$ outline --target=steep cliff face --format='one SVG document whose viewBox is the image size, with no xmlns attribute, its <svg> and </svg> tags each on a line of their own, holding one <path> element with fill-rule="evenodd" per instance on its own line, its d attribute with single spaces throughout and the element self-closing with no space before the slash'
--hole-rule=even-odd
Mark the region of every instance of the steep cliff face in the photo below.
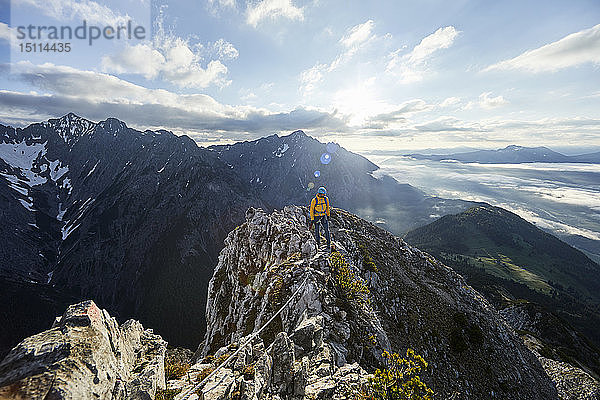
<svg viewBox="0 0 600 400">
<path fill-rule="evenodd" d="M 198 147 L 189 137 L 179 137 L 167 131 L 138 131 L 113 118 L 96 123 L 69 113 L 61 118 L 17 129 L 0 125 L 0 237 L 4 244 L 0 250 L 0 292 L 29 291 L 23 297 L 38 298 L 50 291 L 41 286 L 49 285 L 62 294 L 49 302 L 52 308 L 63 308 L 62 293 L 78 301 L 91 298 L 121 318 L 136 317 L 177 344 L 194 346 L 203 338 L 205 294 L 223 240 L 229 231 L 242 220 L 246 208 L 264 204 L 236 174 L 211 151 Z M 30 325 L 39 327 L 54 316 L 42 313 L 45 302 L 38 302 L 39 313 L 20 312 L 19 308 L 0 306 L 0 315 L 6 314 L 7 320 L 32 321 Z M 23 328 L 0 336 L 0 357 L 22 339 Z M 24 336 L 30 335 L 36 330 L 29 330 Z M 23 282 L 32 283 L 24 288 Z"/>
<path fill-rule="evenodd" d="M 24 340 L 12 350 L 0 364 L 0 398 L 16 400 L 35 399 L 70 399 L 74 400 L 97 399 L 154 399 L 157 389 L 165 387 L 163 366 L 166 347 L 166 342 L 149 330 L 145 330 L 138 321 L 130 320 L 120 326 L 105 310 L 101 310 L 91 300 L 70 306 L 62 317 L 58 318 L 52 328 Z"/>
<path fill-rule="evenodd" d="M 333 378 L 339 369 L 354 363 L 357 369 L 371 372 L 382 365 L 381 352 L 386 349 L 403 354 L 408 347 L 414 349 L 429 362 L 429 369 L 421 378 L 443 398 L 461 392 L 461 398 L 536 399 L 557 399 L 556 390 L 535 356 L 486 300 L 466 284 L 463 278 L 439 262 L 378 227 L 342 210 L 333 210 L 330 225 L 338 249 L 330 254 L 316 252 L 316 243 L 307 228 L 305 209 L 291 206 L 269 215 L 261 210 L 251 209 L 246 213 L 246 222 L 229 234 L 209 286 L 206 336 L 195 356 L 200 360 L 204 355 L 226 353 L 230 343 L 243 341 L 246 336 L 256 331 L 299 289 L 297 296 L 260 336 L 260 340 L 270 351 L 270 358 L 279 357 L 282 352 L 272 351 L 291 337 L 291 344 L 282 347 L 293 352 L 287 390 L 273 386 L 273 375 L 278 363 L 273 361 L 266 373 L 271 375 L 253 396 L 268 398 L 264 393 L 275 393 L 282 398 L 294 398 L 313 385 L 323 387 L 323 379 L 339 383 L 345 380 Z M 329 352 L 323 374 L 314 372 L 319 368 L 308 353 L 316 351 L 314 337 L 303 347 L 304 335 L 296 333 L 308 321 L 320 331 L 317 341 Z M 229 366 L 222 374 L 229 374 L 231 388 L 244 386 L 245 376 Z"/>
</svg>

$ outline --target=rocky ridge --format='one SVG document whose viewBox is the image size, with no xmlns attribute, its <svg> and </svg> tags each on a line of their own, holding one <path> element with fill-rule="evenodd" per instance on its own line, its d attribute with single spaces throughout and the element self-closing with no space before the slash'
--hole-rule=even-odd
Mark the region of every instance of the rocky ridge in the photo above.
<svg viewBox="0 0 600 400">
<path fill-rule="evenodd" d="M 105 310 L 101 310 L 90 300 L 70 306 L 55 322 L 52 328 L 24 340 L 14 348 L 0 364 L 0 398 L 16 400 L 24 399 L 71 399 L 75 400 L 96 399 L 154 399 L 157 389 L 164 388 L 164 362 L 166 343 L 160 336 L 153 334 L 152 330 L 145 330 L 138 321 L 130 320 L 120 326 Z"/>
<path fill-rule="evenodd" d="M 560 332 L 564 327 L 556 322 L 556 317 L 540 308 L 528 303 L 507 307 L 499 312 L 505 319 L 520 335 L 527 347 L 537 356 L 546 372 L 554 382 L 561 400 L 591 400 L 600 399 L 600 383 L 594 373 L 586 364 L 574 359 L 567 349 L 562 348 L 555 343 L 556 332 L 548 332 L 547 325 L 555 325 L 554 329 L 568 337 L 559 341 L 563 343 L 568 341 L 580 346 L 581 338 L 577 336 L 575 332 Z M 591 349 L 588 351 L 592 360 L 596 353 Z"/>
<path fill-rule="evenodd" d="M 407 347 L 424 356 L 431 368 L 420 377 L 444 399 L 458 393 L 460 398 L 557 399 L 556 389 L 536 357 L 487 301 L 465 283 L 464 279 L 447 267 L 385 231 L 349 213 L 336 209 L 332 212 L 331 227 L 338 250 L 329 256 L 317 252 L 315 242 L 307 228 L 307 209 L 291 206 L 269 215 L 259 209 L 250 209 L 246 215 L 246 221 L 229 234 L 210 283 L 207 308 L 207 333 L 196 353 L 197 362 L 190 371 L 206 376 L 207 370 L 226 359 L 251 333 L 257 332 L 298 287 L 304 284 L 295 300 L 250 347 L 217 374 L 219 393 L 209 381 L 198 395 L 205 399 L 223 399 L 232 394 L 250 399 L 344 398 L 367 381 L 367 374 L 382 366 L 381 351 L 389 350 L 403 354 Z M 167 382 L 170 388 L 190 387 L 184 380 Z M 243 373 L 251 365 L 255 375 Z"/>
</svg>

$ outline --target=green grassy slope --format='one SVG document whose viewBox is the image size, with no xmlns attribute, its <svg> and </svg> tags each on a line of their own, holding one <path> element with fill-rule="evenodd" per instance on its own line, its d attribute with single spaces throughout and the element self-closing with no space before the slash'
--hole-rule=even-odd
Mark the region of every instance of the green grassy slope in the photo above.
<svg viewBox="0 0 600 400">
<path fill-rule="evenodd" d="M 600 332 L 597 328 L 600 324 L 600 266 L 581 252 L 509 211 L 488 205 L 480 205 L 456 215 L 448 215 L 426 226 L 414 230 L 405 235 L 405 241 L 433 255 L 464 276 L 470 285 L 482 293 L 499 308 L 525 300 L 543 306 L 566 324 L 585 334 L 593 342 L 592 347 L 600 347 Z M 580 353 L 584 359 L 589 350 L 581 348 Z M 600 364 L 590 367 L 600 374 Z"/>
<path fill-rule="evenodd" d="M 524 284 L 534 290 L 550 295 L 556 292 L 565 292 L 581 301 L 592 305 L 600 303 L 600 266 L 590 259 L 586 255 L 514 214 L 501 208 L 485 205 L 471 208 L 460 214 L 446 216 L 426 226 L 409 232 L 405 237 L 408 242 L 453 264 L 459 263 L 468 266 L 484 269 L 486 273 Z"/>
</svg>

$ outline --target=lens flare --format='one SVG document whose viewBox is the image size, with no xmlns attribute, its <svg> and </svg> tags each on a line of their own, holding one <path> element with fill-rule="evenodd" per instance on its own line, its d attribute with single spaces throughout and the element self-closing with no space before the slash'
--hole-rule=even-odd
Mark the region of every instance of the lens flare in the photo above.
<svg viewBox="0 0 600 400">
<path fill-rule="evenodd" d="M 336 143 L 331 142 L 327 143 L 327 152 L 331 154 L 335 153 L 339 148 L 340 146 Z"/>
<path fill-rule="evenodd" d="M 320 158 L 320 161 L 321 163 L 326 165 L 330 163 L 331 161 L 331 155 L 328 153 L 323 153 Z"/>
<path fill-rule="evenodd" d="M 308 188 L 309 190 L 314 188 L 315 184 L 313 182 L 309 182 L 308 184 Z"/>
<path fill-rule="evenodd" d="M 319 170 L 316 170 L 314 173 L 315 178 L 316 178 L 320 177 L 320 173 L 321 174 Z"/>
</svg>

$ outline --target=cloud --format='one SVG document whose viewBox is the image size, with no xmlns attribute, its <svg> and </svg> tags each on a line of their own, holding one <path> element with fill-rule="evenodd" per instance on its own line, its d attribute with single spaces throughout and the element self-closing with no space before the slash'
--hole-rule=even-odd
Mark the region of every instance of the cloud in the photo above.
<svg viewBox="0 0 600 400">
<path fill-rule="evenodd" d="M 91 0 L 81 0 L 77 1 L 69 0 L 46 0 L 42 1 L 36 0 L 21 0 L 16 4 L 24 4 L 38 8 L 46 15 L 60 21 L 86 20 L 90 24 L 112 25 L 112 26 L 125 24 L 132 18 L 127 15 L 123 15 L 116 13 L 108 7 Z"/>
<path fill-rule="evenodd" d="M 484 92 L 479 97 L 479 104 L 482 108 L 487 109 L 491 109 L 499 107 L 508 104 L 508 101 L 506 100 L 500 95 L 496 97 L 491 97 L 491 92 Z"/>
<path fill-rule="evenodd" d="M 265 20 L 276 20 L 282 18 L 286 18 L 290 20 L 295 20 L 302 21 L 304 17 L 303 9 L 298 7 L 294 6 L 291 0 L 263 0 L 254 5 L 249 5 L 247 10 L 246 23 L 256 28 L 258 24 Z"/>
<path fill-rule="evenodd" d="M 10 43 L 13 41 L 11 40 L 16 38 L 15 30 L 8 26 L 6 23 L 0 22 L 0 40 L 4 40 Z"/>
<path fill-rule="evenodd" d="M 221 62 L 237 58 L 239 54 L 236 48 L 226 40 L 220 39 L 213 43 L 192 45 L 190 41 L 165 31 L 160 18 L 157 23 L 157 30 L 151 42 L 140 43 L 133 46 L 128 45 L 119 53 L 102 57 L 101 65 L 104 72 L 140 74 L 147 79 L 155 79 L 159 77 L 180 87 L 197 88 L 205 88 L 212 85 L 223 87 L 231 83 L 226 77 L 229 69 Z M 203 67 L 202 63 L 205 58 L 213 58 Z"/>
<path fill-rule="evenodd" d="M 448 97 L 439 104 L 440 107 L 448 107 L 459 104 L 461 100 L 459 97 Z"/>
<path fill-rule="evenodd" d="M 217 136 L 225 131 L 230 139 L 247 139 L 249 135 L 254 137 L 283 130 L 305 129 L 309 130 L 344 130 L 344 122 L 336 114 L 312 108 L 298 108 L 284 112 L 271 112 L 265 109 L 246 106 L 230 106 L 218 102 L 208 95 L 198 94 L 178 94 L 162 89 L 149 89 L 123 80 L 111 75 L 92 71 L 84 71 L 69 67 L 50 64 L 34 65 L 26 61 L 12 66 L 20 78 L 47 93 L 24 93 L 12 91 L 0 91 L 0 119 L 34 122 L 50 116 L 60 116 L 71 111 L 91 119 L 101 120 L 110 116 L 115 117 L 135 126 L 210 133 Z"/>
<path fill-rule="evenodd" d="M 367 119 L 366 126 L 372 129 L 383 129 L 388 127 L 397 123 L 408 123 L 408 117 L 416 113 L 428 111 L 432 110 L 434 107 L 421 99 L 414 99 L 405 102 L 400 105 L 395 107 L 392 111 L 375 115 Z"/>
<path fill-rule="evenodd" d="M 454 117 L 443 116 L 431 121 L 426 122 L 415 126 L 414 128 L 419 131 L 428 132 L 461 132 L 476 131 L 480 132 L 485 130 L 477 123 L 473 123 L 459 120 Z"/>
<path fill-rule="evenodd" d="M 583 30 L 569 35 L 559 40 L 535 49 L 527 51 L 516 57 L 489 66 L 483 70 L 484 72 L 498 70 L 521 70 L 533 73 L 548 72 L 552 72 L 586 63 L 600 64 L 600 23 L 592 28 Z"/>
<path fill-rule="evenodd" d="M 347 48 L 354 48 L 359 46 L 363 43 L 370 39 L 374 26 L 374 21 L 369 20 L 364 23 L 354 26 L 345 36 L 340 39 L 340 43 Z"/>
<path fill-rule="evenodd" d="M 442 49 L 450 47 L 454 42 L 459 33 L 453 26 L 448 26 L 439 29 L 422 39 L 420 43 L 414 47 L 409 54 L 399 55 L 403 51 L 403 47 L 389 54 L 389 60 L 386 66 L 386 72 L 399 77 L 401 83 L 409 83 L 421 81 L 426 73 L 426 62 L 433 54 Z"/>
<path fill-rule="evenodd" d="M 231 60 L 236 59 L 239 55 L 238 51 L 233 44 L 221 38 L 211 45 L 214 50 L 219 58 L 219 59 L 224 60 Z"/>
<path fill-rule="evenodd" d="M 332 72 L 344 65 L 360 50 L 378 37 L 373 32 L 375 24 L 371 19 L 365 22 L 354 26 L 346 31 L 346 33 L 339 41 L 343 48 L 342 50 L 332 62 L 328 63 L 317 63 L 312 67 L 301 72 L 300 77 L 300 90 L 306 95 L 310 94 L 317 87 L 317 83 L 321 82 L 326 74 Z"/>
<path fill-rule="evenodd" d="M 499 206 L 506 209 L 535 224 L 540 228 L 552 231 L 557 233 L 560 235 L 579 235 L 594 240 L 600 240 L 600 233 L 583 228 L 576 227 L 557 221 L 550 220 L 542 217 L 536 212 L 516 206 L 512 204 L 499 204 Z"/>
<path fill-rule="evenodd" d="M 306 94 L 310 93 L 316 88 L 316 84 L 322 81 L 324 75 L 329 68 L 329 64 L 316 64 L 316 65 L 308 69 L 301 72 L 300 80 L 301 84 L 301 90 Z"/>
<path fill-rule="evenodd" d="M 223 8 L 234 8 L 236 7 L 235 0 L 208 0 L 208 4 L 212 6 L 217 6 Z"/>
<path fill-rule="evenodd" d="M 466 110 L 472 109 L 476 107 L 480 107 L 483 109 L 489 110 L 503 106 L 509 103 L 504 97 L 500 95 L 492 98 L 491 92 L 485 92 L 479 95 L 478 101 L 471 101 L 467 103 L 463 109 Z"/>
<path fill-rule="evenodd" d="M 446 26 L 448 27 L 439 28 L 437 31 L 421 40 L 421 41 L 408 56 L 408 61 L 412 63 L 421 63 L 428 57 L 438 50 L 450 47 L 453 43 L 459 32 L 452 26 Z"/>
</svg>

